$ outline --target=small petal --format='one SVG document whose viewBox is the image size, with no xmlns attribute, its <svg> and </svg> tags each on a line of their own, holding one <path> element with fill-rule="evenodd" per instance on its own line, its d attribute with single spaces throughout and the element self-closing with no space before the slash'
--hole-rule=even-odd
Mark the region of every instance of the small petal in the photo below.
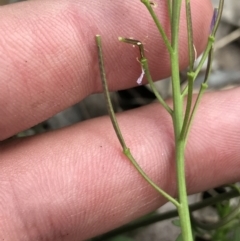
<svg viewBox="0 0 240 241">
<path fill-rule="evenodd" d="M 218 10 L 216 7 L 214 10 L 212 19 L 210 27 L 210 32 L 212 32 L 215 26 L 218 14 Z"/>
<path fill-rule="evenodd" d="M 142 67 L 142 71 L 140 76 L 137 80 L 136 82 L 140 85 L 142 84 L 142 81 L 145 73 L 143 68 Z"/>
</svg>

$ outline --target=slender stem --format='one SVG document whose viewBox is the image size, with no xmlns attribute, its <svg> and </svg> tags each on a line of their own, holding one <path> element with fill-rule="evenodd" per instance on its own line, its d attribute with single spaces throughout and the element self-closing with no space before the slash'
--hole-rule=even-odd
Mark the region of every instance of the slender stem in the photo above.
<svg viewBox="0 0 240 241">
<path fill-rule="evenodd" d="M 93 239 L 92 241 L 95 241 L 106 240 L 117 235 L 132 231 L 136 229 L 150 225 L 157 222 L 163 221 L 169 219 L 171 219 L 178 216 L 178 211 L 176 210 L 172 210 L 164 213 L 157 213 L 143 219 L 136 220 L 130 223 L 120 227 L 107 233 Z M 190 205 L 189 208 L 190 211 L 193 212 L 214 204 L 240 196 L 239 192 L 236 190 L 232 190 L 230 191 L 222 194 L 218 194 L 218 195 Z"/>
<path fill-rule="evenodd" d="M 178 51 L 179 33 L 179 28 L 180 16 L 180 12 L 181 8 L 182 0 L 172 0 L 172 18 L 171 35 L 171 45 L 173 49 L 173 51 Z"/>
<path fill-rule="evenodd" d="M 188 41 L 188 45 L 189 63 L 189 67 L 191 73 L 193 70 L 195 59 L 195 55 L 193 39 L 192 19 L 191 12 L 190 0 L 185 0 L 186 11 L 187 27 Z"/>
<path fill-rule="evenodd" d="M 194 80 L 198 75 L 199 73 L 202 68 L 203 65 L 208 57 L 209 53 L 211 50 L 215 40 L 215 37 L 211 36 L 209 36 L 208 41 L 207 47 L 206 48 L 200 61 L 195 71 L 194 72 L 195 76 Z"/>
<path fill-rule="evenodd" d="M 170 55 L 171 63 L 172 83 L 173 101 L 173 112 L 174 110 L 173 117 L 174 130 L 175 138 L 175 143 L 177 143 L 178 139 L 179 139 L 182 126 L 183 118 L 183 99 L 181 95 L 180 83 L 179 72 L 178 41 L 179 23 L 180 16 L 181 0 L 173 0 L 172 19 L 173 24 L 172 27 L 172 47 L 173 51 Z"/>
<path fill-rule="evenodd" d="M 191 225 L 190 214 L 188 204 L 187 194 L 186 183 L 185 173 L 184 158 L 184 154 L 185 144 L 184 140 L 179 140 L 176 147 L 177 165 L 178 189 L 180 206 L 178 209 L 182 234 L 183 240 L 186 241 L 192 241 L 193 237 Z"/>
<path fill-rule="evenodd" d="M 214 43 L 215 39 L 213 36 L 209 36 L 207 46 L 198 65 L 195 71 L 194 72 L 194 76 L 193 81 L 195 80 L 199 73 L 202 68 L 202 67 L 209 55 L 210 50 L 211 51 L 213 43 Z M 186 86 L 182 93 L 183 97 L 184 96 L 187 94 L 188 90 L 188 86 Z"/>
<path fill-rule="evenodd" d="M 203 83 L 202 84 L 197 98 L 191 114 L 189 118 L 188 117 L 188 122 L 186 122 L 186 126 L 184 125 L 182 132 L 182 138 L 183 138 L 187 141 L 188 134 L 190 130 L 190 128 L 192 124 L 195 114 L 196 111 L 201 99 L 204 92 L 207 88 L 208 87 L 207 84 L 211 71 L 212 65 L 213 52 L 213 48 L 212 47 L 209 53 L 207 67 Z M 189 84 L 188 92 L 190 91 L 193 86 L 190 86 Z M 192 102 L 192 97 L 191 100 Z"/>
<path fill-rule="evenodd" d="M 162 105 L 168 112 L 172 117 L 173 112 L 172 110 L 167 104 L 157 90 L 153 82 L 151 75 L 149 71 L 148 62 L 146 58 L 142 58 L 140 61 L 144 70 L 144 72 L 147 78 L 149 84 L 153 92 L 158 100 Z"/>
<path fill-rule="evenodd" d="M 199 63 L 199 64 L 194 72 L 195 74 L 194 80 L 195 80 L 199 73 L 202 68 L 203 65 L 208 56 L 210 51 L 212 51 L 212 47 L 215 41 L 215 38 L 216 32 L 219 26 L 221 17 L 222 15 L 224 4 L 224 0 L 220 0 L 219 3 L 218 9 L 218 13 L 216 21 L 214 24 L 213 29 L 211 29 L 211 35 L 209 36 L 207 46 Z M 186 86 L 182 93 L 183 96 L 185 96 L 187 92 L 188 86 Z M 190 0 L 185 0 L 188 1 Z"/>
<path fill-rule="evenodd" d="M 142 169 L 135 160 L 132 155 L 129 148 L 126 145 L 124 140 L 120 129 L 114 112 L 109 94 L 105 72 L 103 57 L 101 40 L 101 36 L 97 35 L 96 38 L 97 45 L 98 49 L 99 61 L 99 65 L 101 74 L 102 82 L 104 89 L 104 93 L 106 97 L 106 101 L 108 106 L 108 111 L 115 131 L 121 145 L 122 145 L 123 151 L 126 156 L 134 166 L 141 175 L 152 187 L 169 201 L 173 203 L 177 208 L 179 205 L 178 201 L 172 197 L 167 193 L 165 191 L 158 187 L 158 185 L 153 182 Z"/>
<path fill-rule="evenodd" d="M 185 240 L 189 241 L 192 240 L 192 235 L 190 217 L 188 206 L 187 193 L 186 186 L 185 173 L 184 156 L 184 152 L 185 144 L 184 140 L 180 140 L 180 135 L 182 127 L 183 118 L 182 117 L 182 113 L 183 99 L 181 93 L 180 86 L 180 82 L 178 73 L 179 69 L 178 64 L 178 49 L 171 55 L 172 71 L 173 85 L 174 112 L 172 112 L 172 117 L 174 122 L 175 138 L 176 148 L 177 170 L 178 183 L 179 199 L 180 205 L 178 202 L 174 204 L 178 209 L 182 229 L 182 233 Z M 146 75 L 152 84 L 152 80 L 148 70 L 147 61 L 144 57 L 141 60 Z M 161 194 L 166 196 L 165 197 L 169 199 L 165 192 Z M 136 163 L 132 162 L 137 169 Z M 145 179 L 149 182 L 150 184 L 149 180 Z M 144 177 L 143 172 L 142 175 Z"/>
<path fill-rule="evenodd" d="M 178 186 L 179 196 L 179 202 L 177 207 L 179 214 L 182 231 L 183 236 L 185 241 L 191 241 L 193 237 L 191 228 L 190 213 L 189 215 L 188 205 L 186 185 L 185 175 L 184 154 L 185 143 L 184 140 L 180 140 L 180 136 L 183 122 L 183 98 L 181 94 L 179 74 L 178 55 L 178 43 L 176 42 L 173 49 L 174 51 L 170 53 L 172 68 L 172 76 L 173 84 L 172 82 L 173 90 L 173 101 L 174 111 L 172 115 L 174 126 L 175 139 L 176 147 L 177 171 Z M 147 62 L 145 58 L 141 58 L 141 62 L 143 66 L 145 65 L 144 72 L 146 69 L 148 73 L 148 66 L 146 66 Z M 136 41 L 135 45 L 142 46 L 141 42 Z M 143 55 L 143 46 L 140 50 L 141 57 Z M 119 39 L 124 42 L 129 42 L 124 40 L 124 38 Z M 175 33 L 178 39 L 178 32 Z M 134 164 L 138 164 L 133 162 L 132 162 Z M 178 31 L 178 28 L 175 29 Z M 133 41 L 130 42 L 133 43 Z"/>
<path fill-rule="evenodd" d="M 182 138 L 187 139 L 189 131 L 193 121 L 195 114 L 196 111 L 201 99 L 204 92 L 207 88 L 208 87 L 207 84 L 211 71 L 212 65 L 213 51 L 213 47 L 211 47 L 208 57 L 208 60 L 207 67 L 203 83 L 202 84 L 199 93 L 192 111 L 191 116 L 190 116 L 186 126 L 184 126 L 182 134 Z M 191 86 L 190 85 L 188 90 L 190 91 L 190 87 L 191 88 L 193 87 Z"/>
<path fill-rule="evenodd" d="M 180 137 L 182 139 L 184 139 L 185 133 L 187 128 L 191 110 L 192 103 L 193 89 L 193 80 L 194 76 L 193 73 L 188 73 L 188 92 L 186 108 L 184 119 L 183 126 Z"/>
<path fill-rule="evenodd" d="M 180 206 L 178 209 L 182 234 L 184 241 L 192 241 L 193 239 L 188 203 L 186 186 L 185 167 L 184 153 L 185 147 L 185 140 L 180 138 L 183 125 L 183 98 L 181 93 L 179 73 L 179 59 L 178 55 L 179 49 L 178 50 L 179 38 L 179 24 L 180 20 L 181 0 L 173 0 L 172 9 L 172 18 L 171 35 L 172 39 L 171 40 L 173 52 L 170 55 L 171 60 L 172 80 L 173 104 L 173 120 L 175 140 L 176 159 L 177 171 L 177 177 L 178 193 Z"/>
<path fill-rule="evenodd" d="M 100 35 L 96 35 L 96 41 L 98 49 L 99 66 L 100 70 L 100 71 L 104 93 L 107 105 L 108 105 L 108 109 L 112 124 L 114 128 L 116 134 L 121 145 L 123 149 L 127 149 L 127 147 L 124 140 L 122 135 L 117 121 L 115 116 L 114 111 L 111 100 L 108 88 L 105 71 L 104 64 L 103 55 L 102 50 L 101 37 Z"/>
<path fill-rule="evenodd" d="M 213 46 L 210 50 L 208 58 L 208 61 L 206 70 L 204 79 L 203 83 L 207 83 L 211 72 L 212 67 L 213 53 Z"/>
<path fill-rule="evenodd" d="M 217 17 L 216 22 L 212 31 L 212 34 L 214 37 L 219 26 L 223 10 L 224 4 L 224 0 L 220 0 L 219 3 L 218 9 L 218 13 Z"/>
<path fill-rule="evenodd" d="M 121 42 L 126 43 L 136 46 L 140 47 L 139 48 L 140 54 L 140 58 L 141 58 L 145 57 L 143 44 L 142 43 L 141 41 L 134 39 L 125 38 L 121 37 L 118 37 L 118 40 Z"/>
<path fill-rule="evenodd" d="M 186 128 L 186 130 L 184 134 L 183 139 L 184 137 L 186 141 L 190 130 L 190 128 L 192 123 L 197 109 L 201 99 L 204 92 L 208 87 L 207 83 L 202 83 L 201 86 L 200 90 L 194 105 L 191 115 L 189 119 L 188 124 Z"/>
<path fill-rule="evenodd" d="M 133 157 L 130 151 L 130 149 L 126 149 L 125 151 L 124 149 L 124 153 L 134 166 L 144 179 L 158 192 L 169 201 L 173 203 L 176 207 L 180 207 L 178 206 L 180 205 L 176 199 L 172 197 L 156 185 L 148 176 L 139 165 Z"/>
<path fill-rule="evenodd" d="M 171 24 L 172 10 L 172 0 L 167 0 L 168 14 L 169 16 L 170 22 Z"/>
<path fill-rule="evenodd" d="M 141 0 L 141 2 L 145 5 L 153 19 L 163 39 L 164 43 L 167 48 L 168 52 L 171 53 L 172 51 L 172 49 L 168 38 L 161 24 L 158 19 L 158 18 L 153 10 L 151 5 L 149 1 L 150 0 Z"/>
<path fill-rule="evenodd" d="M 145 56 L 144 51 L 144 46 L 141 41 L 133 39 L 124 38 L 122 37 L 118 37 L 119 41 L 133 45 L 137 46 L 139 47 L 140 55 L 140 59 L 141 67 L 142 67 L 147 78 L 149 84 L 153 92 L 158 100 L 171 116 L 173 112 L 171 108 L 169 107 L 160 94 L 157 90 L 152 79 L 151 75 L 149 70 L 148 61 Z"/>
</svg>

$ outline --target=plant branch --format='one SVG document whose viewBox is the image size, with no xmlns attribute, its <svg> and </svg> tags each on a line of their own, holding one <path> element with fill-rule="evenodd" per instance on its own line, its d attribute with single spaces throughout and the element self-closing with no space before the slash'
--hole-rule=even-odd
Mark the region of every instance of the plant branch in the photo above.
<svg viewBox="0 0 240 241">
<path fill-rule="evenodd" d="M 104 65 L 102 47 L 101 40 L 101 36 L 97 35 L 96 37 L 96 41 L 98 49 L 99 62 L 99 66 L 101 74 L 102 82 L 106 99 L 107 104 L 108 106 L 108 110 L 111 120 L 113 126 L 120 143 L 123 149 L 123 152 L 144 179 L 159 193 L 169 201 L 173 203 L 177 208 L 179 205 L 178 201 L 172 197 L 167 193 L 163 190 L 156 184 L 148 176 L 138 164 L 133 157 L 131 153 L 129 148 L 126 145 L 120 129 L 114 112 L 109 94 L 106 77 Z"/>
<path fill-rule="evenodd" d="M 209 36 L 207 46 L 198 65 L 193 73 L 194 73 L 193 81 L 195 81 L 195 80 L 199 73 L 202 68 L 202 67 L 209 55 L 210 50 L 211 51 L 213 43 L 214 43 L 215 39 L 213 36 Z M 183 97 L 184 96 L 187 94 L 188 90 L 188 86 L 186 86 L 182 93 Z"/>
<path fill-rule="evenodd" d="M 171 116 L 173 115 L 173 111 L 167 104 L 157 90 L 152 79 L 149 69 L 148 64 L 148 62 L 146 58 L 142 58 L 140 61 L 149 84 L 153 92 L 158 100 Z"/>
<path fill-rule="evenodd" d="M 152 79 L 149 69 L 148 62 L 145 56 L 144 51 L 144 47 L 141 41 L 133 39 L 124 38 L 122 37 L 118 37 L 119 41 L 133 45 L 137 46 L 139 47 L 140 55 L 140 63 L 145 75 L 146 75 L 148 82 L 151 88 L 157 99 L 160 103 L 166 110 L 172 117 L 173 112 L 171 108 L 169 107 L 160 94 L 157 90 Z"/>
<path fill-rule="evenodd" d="M 155 13 L 152 8 L 151 4 L 149 0 L 141 0 L 141 2 L 145 5 L 153 19 L 161 35 L 165 45 L 166 46 L 169 53 L 173 52 L 172 51 L 172 49 L 168 38 L 164 30 Z"/>
<path fill-rule="evenodd" d="M 212 35 L 215 36 L 220 23 L 220 22 L 222 15 L 224 4 L 224 0 L 220 0 L 219 2 L 218 11 L 217 18 L 214 24 L 213 30 L 212 31 Z"/>
<path fill-rule="evenodd" d="M 127 147 L 124 140 L 119 127 L 118 123 L 114 114 L 113 115 L 114 111 L 112 104 L 109 92 L 107 83 L 105 70 L 104 65 L 103 54 L 102 50 L 101 37 L 100 35 L 96 35 L 96 40 L 98 51 L 99 65 L 102 83 L 105 97 L 108 108 L 109 115 L 116 134 L 121 145 L 124 151 Z"/>
<path fill-rule="evenodd" d="M 130 151 L 130 149 L 126 149 L 125 151 L 124 149 L 124 153 L 134 166 L 144 179 L 159 193 L 169 201 L 173 203 L 176 207 L 179 207 L 179 205 L 178 201 L 174 198 L 172 197 L 160 188 L 159 187 L 159 186 L 152 181 L 139 165 L 135 160 L 132 155 Z"/>
<path fill-rule="evenodd" d="M 187 25 L 188 41 L 188 45 L 189 63 L 189 67 L 190 71 L 188 72 L 192 72 L 193 70 L 195 59 L 195 55 L 193 39 L 192 19 L 191 12 L 190 0 L 185 0 L 186 13 Z"/>
<path fill-rule="evenodd" d="M 181 139 L 185 140 L 185 134 L 187 130 L 189 120 L 191 113 L 192 100 L 193 94 L 193 82 L 194 74 L 192 73 L 188 73 L 188 90 L 187 101 L 185 114 L 184 119 L 183 125 L 181 133 L 180 138 Z"/>
</svg>

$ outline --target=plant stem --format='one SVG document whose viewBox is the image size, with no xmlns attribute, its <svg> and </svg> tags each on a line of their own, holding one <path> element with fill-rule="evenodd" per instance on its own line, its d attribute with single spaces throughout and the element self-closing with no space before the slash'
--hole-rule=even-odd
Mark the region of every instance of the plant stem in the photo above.
<svg viewBox="0 0 240 241">
<path fill-rule="evenodd" d="M 116 134 L 121 145 L 123 149 L 127 149 L 125 142 L 120 130 L 118 123 L 114 114 L 110 114 L 113 113 L 114 113 L 114 111 L 111 100 L 110 96 L 106 79 L 106 77 L 104 65 L 102 49 L 101 37 L 100 35 L 96 35 L 96 41 L 98 49 L 99 66 L 100 70 L 101 77 L 104 95 L 106 100 L 107 105 L 110 118 Z"/>
<path fill-rule="evenodd" d="M 167 104 L 157 90 L 154 84 L 149 70 L 148 63 L 147 59 L 142 57 L 140 61 L 143 68 L 149 84 L 153 92 L 158 100 L 170 115 L 172 116 L 173 112 L 172 110 Z"/>
<path fill-rule="evenodd" d="M 184 241 L 192 241 L 193 237 L 190 218 L 188 203 L 187 192 L 186 188 L 185 167 L 185 160 L 184 156 L 185 152 L 185 140 L 181 138 L 181 133 L 183 125 L 183 97 L 181 93 L 179 73 L 179 59 L 178 55 L 179 51 L 179 24 L 180 20 L 181 0 L 173 0 L 172 7 L 172 24 L 171 28 L 172 36 L 172 53 L 170 53 L 171 63 L 172 81 L 173 103 L 173 120 L 175 140 L 176 159 L 177 171 L 177 176 L 178 194 L 180 206 L 179 205 L 178 210 L 180 221 L 182 236 Z"/>
<path fill-rule="evenodd" d="M 151 75 L 149 70 L 148 61 L 145 56 L 144 51 L 144 47 L 142 42 L 138 40 L 120 37 L 118 38 L 120 42 L 131 44 L 135 46 L 138 46 L 140 53 L 140 60 L 141 66 L 147 78 L 149 84 L 153 92 L 160 103 L 166 110 L 172 117 L 172 109 L 169 107 L 160 94 L 157 90 L 152 79 Z"/>
<path fill-rule="evenodd" d="M 184 139 L 185 134 L 187 129 L 188 123 L 191 113 L 192 102 L 193 92 L 193 82 L 194 74 L 192 73 L 188 73 L 188 92 L 186 108 L 185 113 L 183 125 L 181 133 L 180 138 Z"/>
<path fill-rule="evenodd" d="M 169 22 L 171 23 L 172 9 L 172 0 L 167 0 L 168 13 L 170 21 Z"/>
<path fill-rule="evenodd" d="M 141 2 L 145 5 L 153 19 L 159 31 L 159 32 L 161 35 L 165 45 L 169 53 L 173 52 L 172 51 L 172 49 L 168 38 L 164 30 L 155 13 L 153 10 L 149 0 L 141 0 Z M 174 1 L 176 0 L 172 0 Z"/>
<path fill-rule="evenodd" d="M 101 40 L 101 36 L 100 35 L 96 35 L 96 41 L 98 49 L 99 66 L 100 70 L 103 88 L 104 93 L 106 100 L 108 108 L 108 112 L 113 126 L 116 134 L 121 145 L 123 149 L 123 152 L 125 155 L 143 178 L 159 193 L 169 201 L 173 203 L 177 208 L 179 205 L 178 201 L 163 190 L 150 178 L 148 176 L 138 164 L 133 157 L 131 153 L 129 148 L 126 145 L 117 121 L 112 105 L 111 100 L 109 93 L 106 76 L 105 71 L 103 56 Z M 138 43 L 138 41 L 136 40 L 130 40 L 136 43 Z M 143 53 L 143 48 L 142 50 L 142 55 Z"/>
<path fill-rule="evenodd" d="M 214 37 L 219 26 L 223 10 L 224 4 L 224 0 L 220 0 L 219 2 L 218 9 L 218 15 L 216 21 L 216 22 L 212 31 L 212 34 Z"/>
<path fill-rule="evenodd" d="M 193 239 L 190 216 L 188 204 L 187 190 L 186 187 L 185 168 L 184 161 L 185 163 L 184 157 L 185 141 L 183 140 L 179 140 L 176 147 L 177 167 L 178 193 L 180 206 L 178 207 L 178 211 L 179 215 L 182 234 L 183 240 L 186 241 L 192 241 Z"/>
<path fill-rule="evenodd" d="M 144 179 L 159 193 L 174 205 L 178 208 L 180 204 L 179 203 L 177 200 L 168 194 L 156 185 L 148 176 L 139 165 L 134 158 L 131 153 L 129 148 L 128 148 L 124 150 L 124 153 L 129 160 L 130 160 L 133 165 Z"/>
<path fill-rule="evenodd" d="M 186 13 L 187 25 L 188 40 L 188 44 L 189 62 L 189 67 L 191 73 L 193 70 L 195 58 L 194 50 L 193 35 L 192 22 L 191 11 L 190 0 L 185 0 Z"/>
<path fill-rule="evenodd" d="M 195 80 L 199 73 L 202 68 L 202 67 L 209 55 L 210 50 L 211 52 L 212 46 L 215 40 L 214 36 L 209 36 L 208 39 L 207 47 L 206 48 L 199 63 L 194 72 L 194 76 L 193 81 Z M 186 86 L 182 93 L 183 97 L 184 96 L 187 94 L 188 90 L 188 86 Z"/>
<path fill-rule="evenodd" d="M 148 0 L 140 0 L 146 6 L 154 21 L 169 53 L 171 62 L 172 85 L 173 101 L 173 109 L 170 108 L 157 92 L 154 86 L 150 73 L 149 73 L 147 60 L 144 56 L 144 51 L 142 43 L 138 40 L 134 40 L 121 38 L 118 40 L 125 42 L 132 43 L 140 47 L 141 63 L 143 70 L 142 75 L 145 73 L 154 93 L 157 97 L 159 101 L 169 113 L 172 117 L 174 129 L 175 149 L 175 153 L 177 174 L 178 196 L 178 200 L 177 200 L 158 187 L 147 175 L 138 164 L 133 157 L 123 138 L 116 119 L 112 106 L 107 85 L 103 61 L 100 36 L 96 36 L 99 53 L 100 69 L 105 94 L 108 105 L 109 114 L 116 133 L 123 148 L 124 153 L 144 179 L 161 194 L 175 205 L 178 211 L 182 233 L 181 236 L 184 241 L 193 241 L 192 231 L 188 203 L 186 182 L 185 169 L 185 149 L 187 137 L 192 121 L 194 115 L 202 95 L 208 84 L 206 84 L 211 68 L 211 64 L 212 58 L 214 37 L 221 17 L 224 0 L 220 0 L 219 7 L 219 14 L 216 23 L 211 31 L 207 47 L 199 64 L 193 73 L 194 59 L 194 51 L 192 27 L 190 4 L 190 0 L 185 0 L 186 6 L 187 21 L 190 69 L 189 76 L 189 86 L 184 89 L 183 92 L 181 91 L 179 74 L 179 30 L 180 16 L 182 0 L 168 0 L 168 10 L 171 17 L 171 42 L 168 38 L 163 28 L 151 6 L 152 2 Z M 204 83 L 202 83 L 200 91 L 192 111 L 191 113 L 193 83 L 207 57 L 209 55 L 209 61 Z M 183 99 L 188 90 L 188 98 L 185 115 L 183 109 Z"/>
<path fill-rule="evenodd" d="M 184 137 L 186 141 L 187 140 L 191 125 L 193 121 L 197 109 L 201 99 L 204 92 L 208 87 L 207 83 L 202 83 L 201 86 L 200 90 L 198 94 L 197 98 L 193 107 L 193 109 L 189 118 L 189 119 L 185 132 L 182 134 L 184 134 L 183 139 Z"/>
<path fill-rule="evenodd" d="M 171 56 L 172 71 L 173 105 L 173 120 L 175 140 L 176 159 L 177 171 L 177 177 L 178 193 L 180 206 L 178 208 L 179 215 L 181 227 L 182 235 L 184 241 L 192 241 L 193 239 L 191 224 L 188 206 L 187 192 L 186 188 L 185 167 L 185 160 L 184 156 L 185 144 L 185 140 L 181 138 L 181 133 L 183 125 L 183 98 L 181 94 L 179 75 L 178 55 L 178 51 L 175 51 Z"/>
</svg>

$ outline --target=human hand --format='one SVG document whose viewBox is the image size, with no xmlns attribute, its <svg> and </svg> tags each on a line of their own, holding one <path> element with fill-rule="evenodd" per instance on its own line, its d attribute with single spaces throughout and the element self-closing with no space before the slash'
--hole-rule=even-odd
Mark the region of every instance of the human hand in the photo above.
<svg viewBox="0 0 240 241">
<path fill-rule="evenodd" d="M 142 40 L 148 35 L 146 42 L 147 54 L 153 78 L 158 79 L 168 76 L 170 69 L 165 48 L 146 9 L 137 1 L 114 1 L 48 0 L 22 2 L 24 3 L 0 7 L 0 25 L 1 35 L 0 42 L 1 90 L 0 101 L 2 117 L 0 121 L 0 139 L 3 140 L 48 118 L 92 93 L 101 91 L 95 35 L 102 34 L 109 85 L 111 90 L 125 89 L 134 86 L 140 73 L 135 51 L 117 41 L 117 36 L 130 36 Z M 88 121 L 56 131 L 28 138 L 2 141 L 0 148 L 0 240 L 14 241 L 25 240 L 84 240 L 102 233 L 128 222 L 159 207 L 166 201 L 147 184 L 123 155 L 108 116 Z M 233 90 L 209 93 L 204 96 L 194 122 L 186 154 L 186 163 L 188 187 L 189 193 L 194 193 L 223 184 L 240 180 L 240 153 L 239 149 L 240 137 L 240 93 L 240 88 Z M 173 151 L 174 152 L 171 122 L 167 112 L 156 103 L 145 107 L 119 114 L 118 119 L 127 144 L 143 169 L 165 190 L 172 195 L 176 195 L 176 188 Z M 206 42 L 212 15 L 211 5 L 208 0 L 192 0 L 194 35 L 194 41 L 198 54 L 203 50 Z M 181 24 L 180 45 L 180 54 L 181 68 L 187 67 L 186 23 L 183 19 Z M 160 2 L 157 10 L 164 26 L 168 26 L 166 10 Z"/>
</svg>

